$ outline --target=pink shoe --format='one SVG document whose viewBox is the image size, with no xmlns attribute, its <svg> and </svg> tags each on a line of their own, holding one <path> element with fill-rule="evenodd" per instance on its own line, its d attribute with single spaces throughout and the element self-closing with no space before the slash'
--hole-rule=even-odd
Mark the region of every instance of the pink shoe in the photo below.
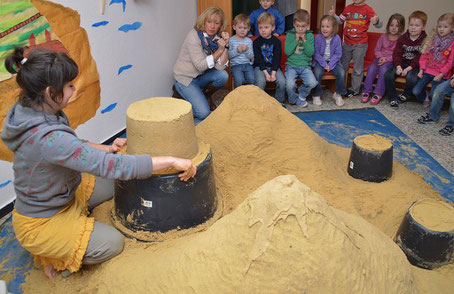
<svg viewBox="0 0 454 294">
<path fill-rule="evenodd" d="M 369 93 L 362 93 L 362 95 L 360 99 L 362 103 L 367 103 L 369 100 Z"/>
<path fill-rule="evenodd" d="M 375 105 L 379 104 L 380 100 L 381 101 L 382 98 L 383 97 L 377 94 L 376 94 L 374 95 L 373 96 L 370 101 L 370 104 Z"/>
</svg>

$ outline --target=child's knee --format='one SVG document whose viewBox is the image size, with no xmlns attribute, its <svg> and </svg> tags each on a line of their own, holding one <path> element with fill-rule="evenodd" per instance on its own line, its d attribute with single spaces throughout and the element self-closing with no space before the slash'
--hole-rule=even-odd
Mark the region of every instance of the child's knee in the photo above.
<svg viewBox="0 0 454 294">
<path fill-rule="evenodd" d="M 124 237 L 121 233 L 117 231 L 117 234 L 112 234 L 111 240 L 109 240 L 110 242 L 110 253 L 111 257 L 117 256 L 119 254 L 123 251 L 124 246 L 125 242 Z"/>
</svg>

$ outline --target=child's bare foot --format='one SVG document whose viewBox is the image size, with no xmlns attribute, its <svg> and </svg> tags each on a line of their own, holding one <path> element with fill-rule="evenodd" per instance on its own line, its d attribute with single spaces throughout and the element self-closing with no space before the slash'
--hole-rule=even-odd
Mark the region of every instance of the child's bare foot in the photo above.
<svg viewBox="0 0 454 294">
<path fill-rule="evenodd" d="M 54 281 L 58 273 L 54 268 L 52 265 L 48 265 L 44 267 L 44 272 L 47 277 L 51 280 Z"/>
</svg>

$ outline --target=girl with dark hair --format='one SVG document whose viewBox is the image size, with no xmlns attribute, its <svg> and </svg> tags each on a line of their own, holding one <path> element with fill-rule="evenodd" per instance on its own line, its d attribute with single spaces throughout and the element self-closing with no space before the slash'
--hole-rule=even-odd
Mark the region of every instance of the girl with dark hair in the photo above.
<svg viewBox="0 0 454 294">
<path fill-rule="evenodd" d="M 18 101 L 9 111 L 5 120 L 1 137 L 3 141 L 14 154 L 14 183 L 16 199 L 12 223 L 17 238 L 22 246 L 32 254 L 44 267 L 44 272 L 50 279 L 54 279 L 59 271 L 69 274 L 78 270 L 82 264 L 95 264 L 108 260 L 121 252 L 124 245 L 124 238 L 115 228 L 95 221 L 92 217 L 88 217 L 89 210 L 112 197 L 114 188 L 113 179 L 140 179 L 150 177 L 153 172 L 171 167 L 183 171 L 180 175 L 180 179 L 185 181 L 194 176 L 197 170 L 190 160 L 165 156 L 152 158 L 148 155 L 123 155 L 114 153 L 127 144 L 125 139 L 117 138 L 111 146 L 95 144 L 79 139 L 69 125 L 67 117 L 63 112 L 75 90 L 73 81 L 78 74 L 78 66 L 68 55 L 47 50 L 32 50 L 26 58 L 24 56 L 25 48 L 17 48 L 4 62 L 8 71 L 16 75 L 16 81 L 22 90 Z"/>
</svg>

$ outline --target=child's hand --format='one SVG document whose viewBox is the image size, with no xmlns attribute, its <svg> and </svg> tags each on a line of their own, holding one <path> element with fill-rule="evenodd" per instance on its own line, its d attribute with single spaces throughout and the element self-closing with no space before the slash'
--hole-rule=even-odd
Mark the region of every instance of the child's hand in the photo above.
<svg viewBox="0 0 454 294">
<path fill-rule="evenodd" d="M 397 66 L 396 69 L 396 73 L 397 75 L 401 75 L 402 71 L 403 71 L 401 66 Z"/>
<path fill-rule="evenodd" d="M 182 171 L 179 175 L 180 180 L 185 181 L 186 181 L 195 176 L 197 169 L 189 159 L 175 158 L 172 166 L 177 170 Z"/>
<path fill-rule="evenodd" d="M 330 11 L 329 9 L 328 13 L 330 16 L 334 16 L 335 14 L 334 4 L 333 6 L 332 4 Z"/>
<path fill-rule="evenodd" d="M 276 81 L 276 71 L 272 71 L 271 76 L 270 82 L 271 81 L 272 82 Z"/>
<path fill-rule="evenodd" d="M 267 70 L 262 71 L 264 72 L 265 76 L 267 82 L 271 82 L 271 77 Z"/>
<path fill-rule="evenodd" d="M 451 79 L 450 84 L 450 86 L 454 88 L 454 79 Z"/>
<path fill-rule="evenodd" d="M 408 72 L 412 70 L 412 68 L 413 67 L 409 66 L 403 70 L 401 74 L 401 76 L 405 77 L 406 76 Z"/>
<path fill-rule="evenodd" d="M 324 68 L 325 70 L 329 72 L 330 70 L 328 63 Z"/>
<path fill-rule="evenodd" d="M 378 60 L 378 64 L 379 66 L 383 65 L 386 61 L 386 57 L 380 57 Z"/>
<path fill-rule="evenodd" d="M 119 150 L 127 145 L 127 139 L 125 138 L 116 138 L 112 144 L 109 148 L 108 152 L 111 153 L 118 152 Z"/>
<path fill-rule="evenodd" d="M 420 70 L 418 73 L 417 77 L 418 75 L 418 79 L 419 77 L 421 79 L 423 76 L 423 70 Z"/>
<path fill-rule="evenodd" d="M 378 23 L 379 21 L 379 17 L 376 15 L 374 15 L 371 19 L 371 23 L 374 25 Z"/>
<path fill-rule="evenodd" d="M 435 76 L 433 80 L 437 82 L 440 82 L 442 80 L 443 76 L 443 74 L 441 73 L 439 74 L 436 76 Z"/>
<path fill-rule="evenodd" d="M 279 34 L 278 33 L 274 33 L 273 34 L 275 37 L 279 37 Z"/>
</svg>

